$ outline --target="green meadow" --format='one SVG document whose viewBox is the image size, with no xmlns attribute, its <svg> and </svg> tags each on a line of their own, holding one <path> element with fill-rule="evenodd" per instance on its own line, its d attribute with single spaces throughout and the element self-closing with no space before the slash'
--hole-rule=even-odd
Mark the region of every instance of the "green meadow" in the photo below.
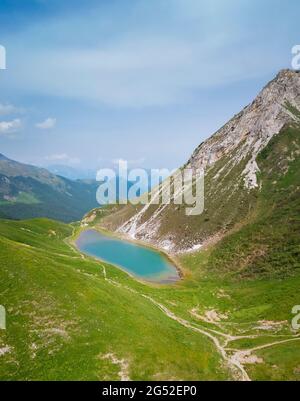
<svg viewBox="0 0 300 401">
<path fill-rule="evenodd" d="M 214 342 L 215 337 L 229 359 L 235 353 L 229 349 L 248 350 L 262 345 L 267 347 L 253 352 L 262 363 L 244 364 L 245 370 L 251 379 L 299 379 L 300 347 L 290 325 L 292 317 L 291 309 L 298 301 L 300 274 L 285 279 L 241 281 L 219 279 L 216 275 L 208 275 L 207 266 L 208 252 L 183 258 L 181 262 L 185 268 L 185 277 L 180 283 L 170 286 L 153 286 L 136 281 L 117 268 L 96 261 L 77 252 L 66 239 L 76 231 L 76 227 L 42 219 L 16 222 L 2 220 L 0 224 L 1 304 L 5 306 L 7 313 L 7 330 L 1 330 L 0 339 L 1 360 L 0 373 L 1 380 L 117 380 L 121 379 L 142 380 L 224 380 L 241 378 L 241 373 L 222 354 Z M 265 320 L 282 322 L 270 329 L 258 328 Z M 205 317 L 213 309 L 217 315 L 216 321 L 207 322 Z M 293 340 L 271 346 L 267 345 L 283 340 Z M 213 339 L 206 335 L 213 334 Z"/>
</svg>

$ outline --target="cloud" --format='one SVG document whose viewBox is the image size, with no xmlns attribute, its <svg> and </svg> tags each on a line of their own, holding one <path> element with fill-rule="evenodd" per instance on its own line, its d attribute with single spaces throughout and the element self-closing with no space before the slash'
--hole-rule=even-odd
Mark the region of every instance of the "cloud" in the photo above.
<svg viewBox="0 0 300 401">
<path fill-rule="evenodd" d="M 56 119 L 54 118 L 48 118 L 41 122 L 36 124 L 36 127 L 43 130 L 46 130 L 54 128 L 56 124 Z"/>
<path fill-rule="evenodd" d="M 119 14 L 115 7 L 103 11 L 96 9 L 86 14 L 72 15 L 68 18 L 43 21 L 43 26 L 36 24 L 22 34 L 22 42 L 35 44 L 31 47 L 22 48 L 12 40 L 11 63 L 16 67 L 12 70 L 8 70 L 10 90 L 13 84 L 19 90 L 24 90 L 43 95 L 66 97 L 83 100 L 93 101 L 115 107 L 131 107 L 162 106 L 176 104 L 188 100 L 199 90 L 261 76 L 281 66 L 282 54 L 274 50 L 274 44 L 268 44 L 268 36 L 261 40 L 261 31 L 247 28 L 245 17 L 249 16 L 250 20 L 256 22 L 257 16 L 250 1 L 229 0 L 224 5 L 218 0 L 202 2 L 194 0 L 176 0 L 156 2 L 124 2 L 123 6 L 126 11 L 126 28 L 124 24 L 124 15 Z M 58 46 L 54 39 L 58 36 L 65 38 Z M 87 25 L 89 36 L 82 35 Z M 265 25 L 260 20 L 260 28 Z"/>
<path fill-rule="evenodd" d="M 11 121 L 1 121 L 0 124 L 0 135 L 7 135 L 12 134 L 18 131 L 22 127 L 22 123 L 20 119 L 15 119 Z"/>
<path fill-rule="evenodd" d="M 61 154 L 56 154 L 50 155 L 45 157 L 45 161 L 46 160 L 49 162 L 61 164 L 78 164 L 81 162 L 79 158 L 75 157 L 72 157 L 65 153 L 59 153 Z"/>
<path fill-rule="evenodd" d="M 17 107 L 11 104 L 1 104 L 0 102 L 0 115 L 18 114 L 23 113 L 25 109 Z"/>
</svg>

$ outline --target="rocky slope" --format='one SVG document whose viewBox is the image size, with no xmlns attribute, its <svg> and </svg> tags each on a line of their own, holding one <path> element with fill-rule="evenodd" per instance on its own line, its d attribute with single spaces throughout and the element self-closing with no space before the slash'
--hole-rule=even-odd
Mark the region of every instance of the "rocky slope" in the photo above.
<svg viewBox="0 0 300 401">
<path fill-rule="evenodd" d="M 294 109 L 298 110 L 300 105 L 300 74 L 290 70 L 282 70 L 273 81 L 270 82 L 261 92 L 254 101 L 231 120 L 215 134 L 196 149 L 188 163 L 192 167 L 196 168 L 201 166 L 206 170 L 223 157 L 232 154 L 231 164 L 235 165 L 244 159 L 249 158 L 245 168 L 242 172 L 246 188 L 254 188 L 258 186 L 257 178 L 256 174 L 259 170 L 256 162 L 256 158 L 258 154 L 267 144 L 274 135 L 278 133 L 288 123 L 297 120 L 297 115 L 294 114 Z M 218 176 L 222 174 L 221 170 Z M 238 151 L 233 154 L 236 149 Z"/>
<path fill-rule="evenodd" d="M 127 206 L 119 208 L 101 220 L 101 225 L 111 230 L 115 230 L 132 238 L 150 242 L 172 252 L 184 252 L 197 249 L 208 243 L 215 241 L 244 222 L 255 213 L 258 195 L 262 185 L 260 168 L 257 162 L 257 157 L 275 135 L 279 134 L 286 126 L 297 124 L 300 120 L 300 73 L 289 70 L 282 70 L 259 94 L 256 99 L 195 150 L 185 166 L 194 169 L 201 168 L 205 169 L 205 212 L 198 216 L 186 216 L 184 206 L 164 205 Z M 93 211 L 96 219 L 97 212 Z"/>
</svg>

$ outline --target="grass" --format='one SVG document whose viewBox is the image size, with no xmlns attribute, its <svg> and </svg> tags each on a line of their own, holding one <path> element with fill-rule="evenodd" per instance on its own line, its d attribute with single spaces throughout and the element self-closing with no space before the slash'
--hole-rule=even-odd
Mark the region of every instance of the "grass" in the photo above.
<svg viewBox="0 0 300 401">
<path fill-rule="evenodd" d="M 156 379 L 209 380 L 218 379 L 225 380 L 233 377 L 210 340 L 200 334 L 191 331 L 165 316 L 161 311 L 140 294 L 150 296 L 167 307 L 178 316 L 204 328 L 218 328 L 213 324 L 202 322 L 191 316 L 190 310 L 197 307 L 201 315 L 211 308 L 228 315 L 228 320 L 224 321 L 220 330 L 232 334 L 256 334 L 256 322 L 260 320 L 292 320 L 291 307 L 299 302 L 300 275 L 284 279 L 233 281 L 209 275 L 204 267 L 210 252 L 183 257 L 182 262 L 190 271 L 190 276 L 175 286 L 152 286 L 139 283 L 117 268 L 105 264 L 108 277 L 124 286 L 118 288 L 105 281 L 101 264 L 88 257 L 83 258 L 64 241 L 73 231 L 71 226 L 43 219 L 29 221 L 16 222 L 1 220 L 0 225 L 0 260 L 1 266 L 0 301 L 7 309 L 7 330 L 0 333 L 0 349 L 10 346 L 10 352 L 1 356 L 0 374 L 1 380 L 119 380 L 121 367 L 102 357 L 110 352 L 128 364 L 128 374 L 131 379 L 142 380 Z M 258 352 L 266 362 L 262 365 L 249 367 L 249 373 L 252 379 L 270 379 L 270 364 L 275 358 L 278 367 L 277 378 L 297 379 L 300 356 L 300 347 L 296 343 Z M 239 340 L 229 345 L 243 349 L 278 340 L 268 337 L 269 332 L 261 332 L 261 337 L 255 341 Z M 289 323 L 278 334 L 292 335 Z M 288 347 L 293 349 L 293 357 L 282 355 Z"/>
<path fill-rule="evenodd" d="M 1 238 L 0 243 L 1 279 L 0 284 L 1 302 L 7 309 L 7 330 L 0 333 L 1 349 L 9 346 L 11 351 L 1 356 L 0 375 L 1 379 L 34 380 L 88 380 L 118 379 L 119 367 L 100 357 L 108 353 L 113 353 L 120 359 L 124 359 L 128 364 L 130 378 L 139 380 L 148 379 L 225 379 L 230 375 L 222 367 L 220 358 L 210 341 L 184 328 L 164 315 L 154 306 L 142 297 L 122 288 L 116 288 L 104 280 L 100 264 L 89 258 L 83 259 L 64 242 L 63 238 L 71 234 L 72 230 L 69 226 L 46 220 L 38 220 L 22 222 L 4 221 L 0 223 Z M 138 285 L 125 274 L 114 267 L 106 266 L 108 275 L 127 283 L 131 281 L 133 287 Z"/>
</svg>

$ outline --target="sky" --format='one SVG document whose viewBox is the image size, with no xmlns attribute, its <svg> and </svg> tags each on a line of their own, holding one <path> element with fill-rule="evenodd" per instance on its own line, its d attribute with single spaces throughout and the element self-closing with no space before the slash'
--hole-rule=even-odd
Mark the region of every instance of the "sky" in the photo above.
<svg viewBox="0 0 300 401">
<path fill-rule="evenodd" d="M 81 171 L 113 166 L 120 159 L 127 160 L 131 167 L 158 168 L 176 168 L 185 162 L 196 147 L 251 101 L 265 84 L 282 68 L 291 68 L 292 47 L 300 43 L 299 26 L 300 0 L 258 0 L 21 0 L 0 0 L 0 44 L 6 48 L 6 70 L 0 70 L 0 152 L 13 159 L 42 166 L 65 165 Z"/>
</svg>

